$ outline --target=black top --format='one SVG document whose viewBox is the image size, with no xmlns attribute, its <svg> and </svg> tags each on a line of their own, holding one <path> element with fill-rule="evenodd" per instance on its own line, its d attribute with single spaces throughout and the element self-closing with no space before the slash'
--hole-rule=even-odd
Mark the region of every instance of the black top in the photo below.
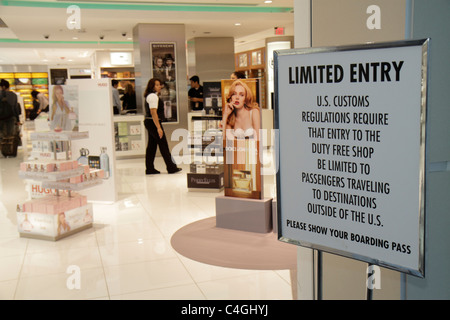
<svg viewBox="0 0 450 320">
<path fill-rule="evenodd" d="M 134 94 L 126 93 L 122 96 L 121 100 L 124 102 L 122 102 L 123 110 L 136 110 L 136 95 Z"/>
<path fill-rule="evenodd" d="M 203 100 L 203 88 L 201 85 L 198 89 L 192 88 L 188 91 L 188 96 L 191 98 L 202 98 Z M 202 110 L 203 108 L 203 103 L 201 102 L 192 102 L 192 101 L 190 102 L 191 106 L 191 110 Z M 196 106 L 197 104 L 197 108 Z"/>
<path fill-rule="evenodd" d="M 160 121 L 164 121 L 165 120 L 164 111 L 164 103 L 158 96 L 158 106 L 157 111 L 158 117 Z M 152 118 L 148 102 L 147 101 L 147 97 L 145 97 L 145 112 L 146 118 Z"/>
</svg>

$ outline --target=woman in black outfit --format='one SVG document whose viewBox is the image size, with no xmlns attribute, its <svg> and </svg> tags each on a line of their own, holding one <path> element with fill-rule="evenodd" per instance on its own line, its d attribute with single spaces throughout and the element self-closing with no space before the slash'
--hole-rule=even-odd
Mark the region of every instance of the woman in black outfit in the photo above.
<svg viewBox="0 0 450 320">
<path fill-rule="evenodd" d="M 154 163 L 157 147 L 158 145 L 169 174 L 175 173 L 183 170 L 177 166 L 172 159 L 165 133 L 163 129 L 161 121 L 164 120 L 164 103 L 159 97 L 161 89 L 161 80 L 154 78 L 150 79 L 144 92 L 146 117 L 144 121 L 144 124 L 148 132 L 148 144 L 146 150 L 146 174 L 159 174 L 160 172 L 154 168 Z"/>
<path fill-rule="evenodd" d="M 129 113 L 136 113 L 136 95 L 132 84 L 128 83 L 125 88 L 125 92 L 123 96 L 121 97 L 122 103 L 122 110 L 128 111 L 126 112 Z"/>
</svg>

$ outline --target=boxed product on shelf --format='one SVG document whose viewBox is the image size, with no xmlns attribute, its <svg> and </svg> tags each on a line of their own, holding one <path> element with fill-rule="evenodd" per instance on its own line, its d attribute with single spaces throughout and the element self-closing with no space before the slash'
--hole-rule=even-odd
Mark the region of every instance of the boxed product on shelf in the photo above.
<svg viewBox="0 0 450 320">
<path fill-rule="evenodd" d="M 187 174 L 187 184 L 188 188 L 205 189 L 215 189 L 219 190 L 223 188 L 224 184 L 224 172 L 218 174 L 190 173 Z"/>
<path fill-rule="evenodd" d="M 61 212 L 69 211 L 77 208 L 82 207 L 87 205 L 87 197 L 83 195 L 71 193 L 73 194 L 69 195 L 49 195 L 45 197 L 40 198 L 27 201 L 22 204 L 22 206 L 18 205 L 18 212 L 32 213 L 53 214 L 57 214 Z"/>
<path fill-rule="evenodd" d="M 224 172 L 224 168 L 223 164 L 215 164 L 195 163 L 191 163 L 190 166 L 190 173 L 205 174 L 219 174 Z"/>
<path fill-rule="evenodd" d="M 36 140 L 32 142 L 32 146 L 31 157 L 36 158 L 34 159 L 40 158 L 62 160 L 66 160 L 71 159 L 71 154 L 70 145 L 68 141 L 46 141 Z"/>
<path fill-rule="evenodd" d="M 95 169 L 91 170 L 88 170 L 88 172 L 85 172 L 81 175 L 69 178 L 69 183 L 74 184 L 90 181 L 97 179 L 104 179 L 105 177 L 105 173 L 103 169 Z"/>
<path fill-rule="evenodd" d="M 67 171 L 79 168 L 78 162 L 76 160 L 60 161 L 53 161 L 44 159 L 42 160 L 34 160 L 22 162 L 20 165 L 20 171 L 25 172 L 42 172 L 46 173 L 51 172 L 58 172 Z"/>
<path fill-rule="evenodd" d="M 131 143 L 131 150 L 140 150 L 144 148 L 144 142 L 141 140 L 132 140 Z"/>
<path fill-rule="evenodd" d="M 141 126 L 139 125 L 130 125 L 129 128 L 129 134 L 132 135 L 140 135 L 141 133 Z"/>
</svg>

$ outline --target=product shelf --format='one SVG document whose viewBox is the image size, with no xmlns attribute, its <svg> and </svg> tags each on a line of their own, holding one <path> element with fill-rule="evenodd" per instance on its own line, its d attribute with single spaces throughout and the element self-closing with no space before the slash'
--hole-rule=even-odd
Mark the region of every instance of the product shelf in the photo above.
<svg viewBox="0 0 450 320">
<path fill-rule="evenodd" d="M 80 168 L 59 172 L 37 172 L 19 171 L 19 177 L 23 179 L 30 179 L 40 181 L 56 181 L 61 180 L 68 179 L 72 177 L 78 176 L 84 173 L 84 168 Z"/>
<path fill-rule="evenodd" d="M 19 177 L 23 179 L 38 181 L 42 182 L 42 187 L 56 190 L 56 194 L 30 200 L 23 204 L 17 206 L 17 216 L 18 230 L 21 237 L 49 240 L 55 241 L 92 227 L 93 215 L 93 205 L 87 202 L 87 197 L 79 194 L 74 194 L 73 191 L 79 191 L 102 184 L 103 170 L 90 170 L 88 166 L 78 165 L 75 160 L 65 159 L 57 160 L 56 141 L 68 141 L 68 147 L 73 140 L 90 138 L 88 132 L 47 132 L 34 132 L 30 134 L 31 140 L 36 141 L 50 141 L 53 145 L 54 159 L 49 161 L 48 152 L 38 161 L 29 161 L 22 163 Z M 67 156 L 71 155 L 70 148 L 66 152 Z M 60 190 L 68 191 L 60 194 Z M 56 169 L 62 171 L 51 171 Z"/>
<path fill-rule="evenodd" d="M 63 182 L 57 181 L 45 181 L 42 183 L 42 187 L 51 189 L 55 189 L 73 191 L 81 191 L 98 185 L 102 183 L 103 182 L 101 178 L 97 178 L 95 179 L 78 183 Z"/>
<path fill-rule="evenodd" d="M 29 135 L 31 140 L 52 141 L 69 141 L 74 140 L 85 139 L 89 138 L 89 133 L 87 132 L 79 132 L 69 131 L 53 132 L 50 131 L 46 132 L 33 132 Z"/>
</svg>

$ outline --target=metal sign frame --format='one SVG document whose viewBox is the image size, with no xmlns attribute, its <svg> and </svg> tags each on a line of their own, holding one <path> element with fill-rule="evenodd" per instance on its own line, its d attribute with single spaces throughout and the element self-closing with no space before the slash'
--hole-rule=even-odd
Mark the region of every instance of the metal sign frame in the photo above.
<svg viewBox="0 0 450 320">
<path fill-rule="evenodd" d="M 430 39 L 422 39 L 418 40 L 412 40 L 345 46 L 280 50 L 274 52 L 275 80 L 275 129 L 279 130 L 277 145 L 278 158 L 280 162 L 276 177 L 277 181 L 277 207 L 278 237 L 281 241 L 346 257 L 385 267 L 418 277 L 425 277 L 424 265 L 425 239 L 425 193 L 426 151 L 427 79 L 428 54 Z M 296 93 L 292 90 L 298 91 L 299 76 L 306 80 L 305 72 L 301 75 L 290 69 L 289 82 L 286 82 L 286 70 L 280 68 L 286 68 L 287 62 L 295 61 L 299 67 L 303 62 L 307 64 L 316 59 L 325 65 L 321 59 L 328 59 L 329 65 L 334 65 L 340 61 L 342 55 L 348 54 L 360 58 L 364 58 L 367 52 L 371 58 L 376 50 L 381 49 L 390 54 L 400 52 L 401 48 L 408 50 L 414 50 L 414 62 L 416 56 L 417 46 L 421 48 L 420 66 L 415 65 L 416 69 L 420 67 L 421 73 L 420 78 L 415 80 L 414 85 L 420 80 L 420 101 L 416 101 L 420 107 L 419 116 L 418 123 L 407 123 L 420 133 L 419 141 L 413 141 L 412 146 L 417 142 L 417 149 L 419 153 L 411 161 L 417 160 L 418 173 L 416 173 L 418 178 L 417 195 L 408 195 L 417 198 L 417 205 L 412 206 L 418 211 L 410 213 L 413 219 L 417 219 L 418 230 L 407 230 L 409 237 L 413 232 L 417 232 L 417 246 L 413 246 L 416 250 L 412 250 L 415 266 L 394 262 L 383 258 L 383 253 L 378 256 L 373 256 L 371 250 L 376 251 L 368 247 L 368 253 L 359 251 L 355 252 L 343 249 L 346 245 L 345 240 L 339 239 L 339 245 L 331 246 L 320 239 L 316 242 L 307 232 L 297 231 L 293 237 L 294 231 L 288 229 L 286 216 L 291 219 L 294 205 L 304 200 L 294 199 L 296 193 L 291 190 L 295 186 L 301 186 L 301 178 L 297 181 L 293 180 L 294 186 L 284 184 L 282 179 L 289 180 L 293 175 L 298 177 L 299 169 L 294 172 L 288 172 L 292 167 L 291 162 L 287 162 L 285 169 L 283 159 L 291 157 L 293 152 L 298 156 L 300 151 L 294 149 L 284 140 L 288 134 L 295 134 L 300 131 L 289 126 L 295 124 L 304 136 L 295 136 L 296 142 L 306 136 L 306 125 L 302 126 L 301 120 L 294 122 L 285 119 L 290 118 L 298 119 L 296 112 L 303 107 L 297 105 L 310 103 L 311 99 L 306 102 L 298 101 L 316 96 L 318 92 L 322 94 L 324 90 L 319 86 L 328 80 L 332 81 L 339 77 L 335 75 L 339 70 L 332 69 L 322 83 L 309 83 L 308 91 L 302 91 L 305 95 L 296 100 L 292 98 Z M 298 229 L 302 229 L 310 221 L 315 221 L 307 211 L 304 206 L 294 213 L 298 217 L 297 224 L 305 219 L 304 226 L 298 225 Z M 297 158 L 299 163 L 310 160 L 302 155 Z M 400 223 L 398 233 L 393 238 L 407 229 Z M 390 148 L 389 135 L 383 135 L 384 140 Z M 352 92 L 352 87 L 342 83 L 343 88 L 351 88 L 344 93 Z M 291 96 L 282 96 L 287 92 L 293 92 Z M 373 89 L 369 88 L 369 92 L 376 89 L 375 84 Z M 333 226 L 333 221 L 326 226 Z M 286 89 L 290 84 L 295 82 L 292 86 Z M 388 214 L 396 214 L 395 210 Z M 411 220 L 415 226 L 416 220 Z M 411 81 L 408 77 L 405 81 Z M 382 98 L 386 99 L 382 92 Z M 350 230 L 356 230 L 353 226 Z M 393 242 L 389 245 L 395 246 Z M 311 166 L 312 161 L 307 165 Z M 389 236 L 394 232 L 390 231 Z M 336 72 L 333 76 L 332 71 Z M 342 190 L 346 191 L 345 186 Z"/>
</svg>

